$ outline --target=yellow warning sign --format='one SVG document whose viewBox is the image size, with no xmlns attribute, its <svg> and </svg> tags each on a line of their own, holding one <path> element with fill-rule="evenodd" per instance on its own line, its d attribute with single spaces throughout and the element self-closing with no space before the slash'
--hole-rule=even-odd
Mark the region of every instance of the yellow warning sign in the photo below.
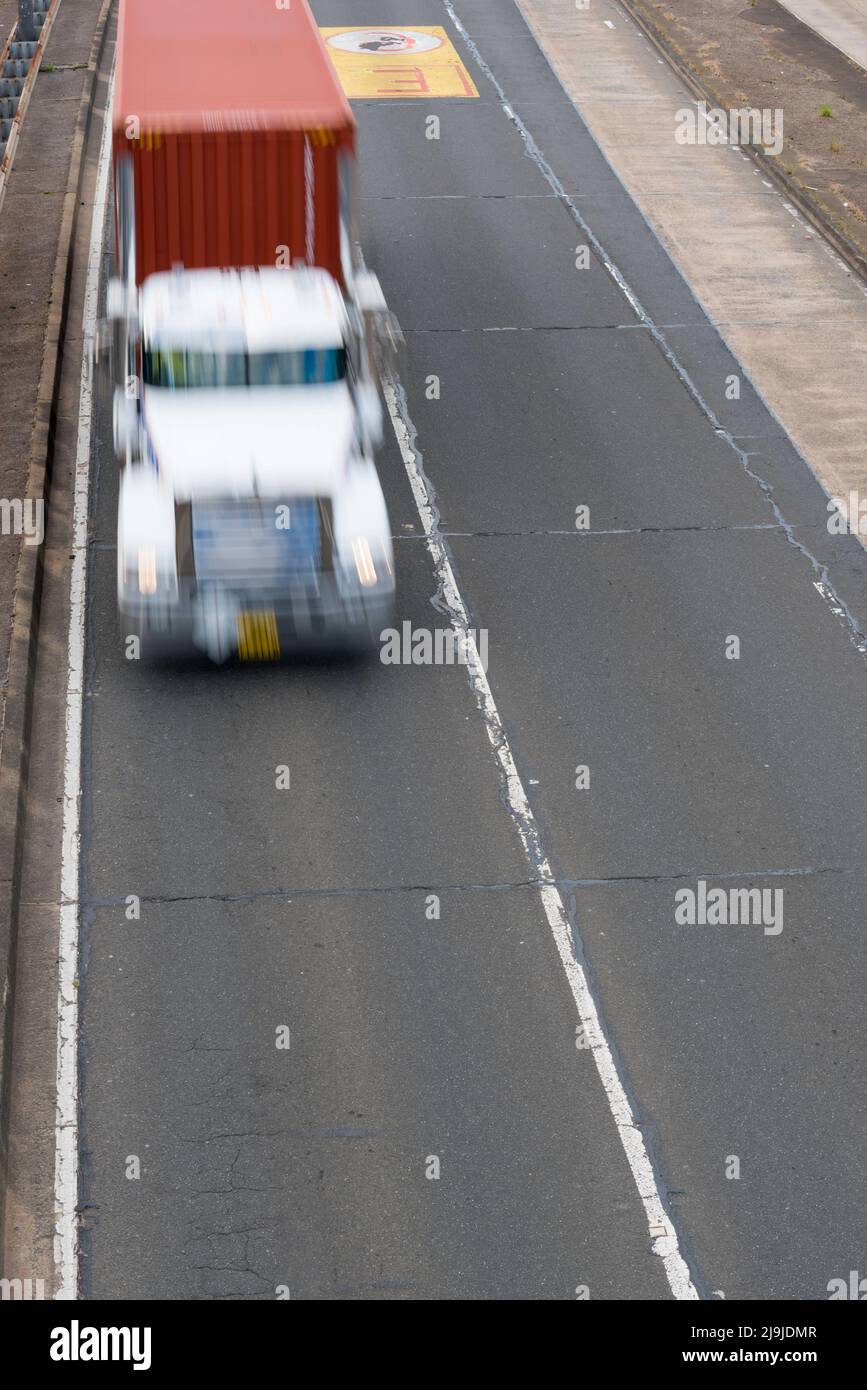
<svg viewBox="0 0 867 1390">
<path fill-rule="evenodd" d="M 390 27 L 365 27 L 322 27 L 321 31 L 347 96 L 351 98 L 474 98 L 480 95 L 444 29 L 438 26 Z"/>
</svg>

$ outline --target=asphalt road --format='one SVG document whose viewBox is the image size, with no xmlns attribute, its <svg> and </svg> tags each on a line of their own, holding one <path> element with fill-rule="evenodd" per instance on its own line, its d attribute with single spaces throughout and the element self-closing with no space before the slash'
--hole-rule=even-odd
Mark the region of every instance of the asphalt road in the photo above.
<svg viewBox="0 0 867 1390">
<path fill-rule="evenodd" d="M 381 0 L 376 22 L 447 24 L 478 86 L 480 100 L 357 102 L 364 244 L 409 343 L 399 372 L 422 466 L 436 493 L 440 528 L 473 623 L 488 630 L 490 685 L 689 1266 L 701 1296 L 825 1299 L 828 1281 L 863 1266 L 867 1180 L 863 1163 L 865 1016 L 863 768 L 867 759 L 863 652 L 814 583 L 826 560 L 858 619 L 867 570 L 858 544 L 826 535 L 824 495 L 745 380 L 739 401 L 725 398 L 733 361 L 583 127 L 515 9 L 501 0 L 458 0 L 487 72 L 459 40 L 439 0 Z M 271 1298 L 281 1285 L 295 1298 L 553 1298 L 660 1299 L 672 1296 L 593 1059 L 575 1045 L 577 1014 L 465 670 L 340 663 L 150 671 L 124 659 L 115 621 L 115 476 L 105 411 L 96 430 L 84 778 L 81 1032 L 82 1292 L 86 1297 Z M 397 550 L 400 619 L 442 627 L 436 579 L 399 449 L 391 433 L 380 458 Z M 783 890 L 784 929 L 675 923 L 675 891 L 697 883 Z M 597 253 L 577 271 L 574 248 L 588 240 L 575 215 L 585 219 L 661 332 L 641 323 Z M 348 0 L 318 0 L 321 24 L 357 21 Z M 536 142 L 507 117 L 492 75 Z M 441 139 L 425 139 L 428 114 L 441 116 Z M 275 768 L 290 765 L 291 789 L 275 789 Z M 574 529 L 580 505 L 590 506 L 590 533 Z M 576 766 L 590 766 L 590 789 L 575 789 Z M 130 894 L 141 898 L 140 921 L 124 916 Z M 728 636 L 740 637 L 740 660 L 726 659 Z M 439 921 L 425 915 L 431 893 L 441 898 Z"/>
</svg>

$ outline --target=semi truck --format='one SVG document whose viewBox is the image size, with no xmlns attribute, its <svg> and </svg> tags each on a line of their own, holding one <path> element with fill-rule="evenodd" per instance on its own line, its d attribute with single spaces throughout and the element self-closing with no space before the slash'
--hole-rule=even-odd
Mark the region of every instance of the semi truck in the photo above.
<svg viewBox="0 0 867 1390">
<path fill-rule="evenodd" d="M 142 658 L 198 649 L 214 660 L 273 658 L 296 647 L 370 645 L 391 619 L 395 585 L 391 531 L 374 457 L 384 427 L 377 368 L 399 332 L 374 274 L 366 268 L 355 236 L 355 122 L 306 0 L 282 8 L 269 0 L 120 0 L 112 135 L 116 256 L 99 343 L 111 345 L 114 449 L 121 467 L 118 512 L 118 606 L 123 636 Z"/>
</svg>

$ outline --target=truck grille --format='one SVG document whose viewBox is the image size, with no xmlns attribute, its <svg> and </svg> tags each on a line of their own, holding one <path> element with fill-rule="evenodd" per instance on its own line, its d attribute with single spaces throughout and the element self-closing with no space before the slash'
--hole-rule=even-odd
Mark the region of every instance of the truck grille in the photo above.
<svg viewBox="0 0 867 1390">
<path fill-rule="evenodd" d="M 213 583 L 228 587 L 264 589 L 284 589 L 292 583 L 307 581 L 315 583 L 322 570 L 331 568 L 331 521 L 329 500 L 312 497 L 292 497 L 284 499 L 226 499 L 192 502 L 190 513 L 193 567 L 199 585 Z"/>
</svg>

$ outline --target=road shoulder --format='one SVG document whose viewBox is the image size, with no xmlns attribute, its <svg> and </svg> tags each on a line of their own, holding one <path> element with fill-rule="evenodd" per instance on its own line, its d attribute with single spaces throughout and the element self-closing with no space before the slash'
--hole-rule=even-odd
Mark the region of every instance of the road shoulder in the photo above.
<svg viewBox="0 0 867 1390">
<path fill-rule="evenodd" d="M 82 203 L 82 173 L 96 81 L 112 0 L 85 0 L 79 6 L 62 7 L 48 42 L 51 70 L 39 75 L 24 125 L 0 220 L 0 309 L 7 324 L 7 365 L 0 387 L 5 428 L 0 450 L 0 471 L 6 496 L 42 500 L 50 532 L 55 498 L 52 489 L 65 337 L 72 307 L 72 256 Z M 5 536 L 0 632 L 4 672 L 2 742 L 0 753 L 0 1144 L 1 1242 L 5 1247 L 7 1218 L 16 1227 L 27 1211 L 13 1176 L 15 1165 L 10 1134 L 20 903 L 24 865 L 23 835 L 27 813 L 50 822 L 51 811 L 35 801 L 30 778 L 38 638 L 47 569 L 61 556 L 46 557 L 46 544 L 27 545 Z M 42 865 L 40 898 L 50 899 L 53 857 Z"/>
</svg>

